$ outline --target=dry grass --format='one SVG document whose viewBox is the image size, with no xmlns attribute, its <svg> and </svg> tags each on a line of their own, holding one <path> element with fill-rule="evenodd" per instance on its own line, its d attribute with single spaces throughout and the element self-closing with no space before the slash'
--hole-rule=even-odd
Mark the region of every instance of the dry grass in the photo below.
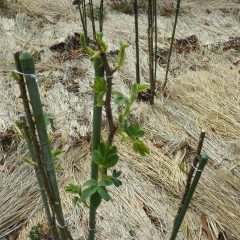
<svg viewBox="0 0 240 240">
<path fill-rule="evenodd" d="M 185 175 L 177 165 L 183 163 L 188 167 L 198 140 L 200 129 L 205 128 L 207 132 L 207 137 L 202 150 L 210 156 L 210 161 L 204 173 L 179 235 L 179 239 L 209 239 L 199 218 L 204 212 L 212 236 L 217 240 L 219 232 L 225 234 L 227 239 L 238 240 L 240 233 L 240 191 L 239 159 L 240 147 L 239 84 L 240 80 L 239 50 L 222 51 L 221 45 L 231 37 L 240 36 L 239 22 L 234 12 L 226 13 L 219 9 L 227 5 L 231 8 L 240 6 L 236 1 L 203 1 L 196 7 L 196 2 L 184 1 L 189 8 L 180 17 L 176 38 L 182 38 L 195 34 L 199 40 L 200 48 L 196 53 L 173 54 L 172 65 L 169 83 L 168 98 L 162 99 L 160 94 L 153 110 L 145 103 L 135 104 L 133 120 L 139 122 L 146 130 L 146 139 L 151 150 L 150 156 L 141 158 L 132 153 L 131 147 L 116 137 L 116 142 L 122 158 L 118 168 L 123 171 L 122 179 L 124 183 L 121 188 L 112 190 L 113 201 L 109 204 L 104 203 L 98 211 L 98 239 L 116 240 L 131 239 L 147 240 L 156 239 L 168 239 L 184 185 Z M 53 44 L 62 40 L 69 34 L 81 31 L 77 15 L 68 1 L 59 1 L 56 6 L 55 1 L 32 1 L 24 0 L 19 4 L 9 5 L 10 8 L 17 8 L 21 11 L 15 19 L 1 17 L 0 30 L 4 37 L 0 39 L 0 62 L 2 67 L 0 71 L 0 132 L 4 132 L 13 125 L 21 108 L 21 102 L 18 98 L 18 88 L 8 75 L 13 66 L 13 53 L 23 48 L 33 52 L 45 51 L 41 53 L 41 61 L 37 62 L 37 71 L 41 71 L 45 77 L 40 86 L 46 110 L 54 114 L 58 137 L 57 143 L 61 142 L 67 151 L 61 161 L 63 169 L 58 176 L 62 192 L 64 211 L 74 239 L 86 239 L 88 210 L 81 208 L 73 208 L 70 196 L 64 193 L 64 188 L 69 182 L 81 183 L 89 176 L 89 143 L 85 140 L 79 141 L 91 132 L 91 87 L 93 72 L 90 61 L 83 57 L 70 61 L 60 61 L 48 48 Z M 14 229 L 24 225 L 19 237 L 20 240 L 28 239 L 28 232 L 32 226 L 44 221 L 44 216 L 39 204 L 40 200 L 37 190 L 34 186 L 35 181 L 32 170 L 20 161 L 27 152 L 21 145 L 16 152 L 6 156 L 7 170 L 18 164 L 12 171 L 0 169 L 0 217 L 0 238 Z M 134 77 L 134 21 L 132 16 L 109 12 L 106 22 L 105 35 L 111 49 L 116 49 L 121 39 L 131 44 L 127 51 L 126 63 L 122 70 L 116 75 L 114 87 L 127 94 Z M 148 62 L 147 55 L 146 16 L 140 15 L 140 26 L 142 79 L 147 81 Z M 162 49 L 168 46 L 173 19 L 160 17 L 159 22 L 159 44 Z M 157 74 L 159 84 L 164 76 L 164 66 L 159 66 Z M 67 87 L 73 80 L 79 87 L 77 92 L 69 91 Z M 82 74 L 73 74 L 73 67 L 80 69 Z M 26 15 L 31 12 L 37 14 L 39 18 Z M 211 8 L 211 13 L 205 11 Z M 78 141 L 78 146 L 72 146 Z"/>
</svg>

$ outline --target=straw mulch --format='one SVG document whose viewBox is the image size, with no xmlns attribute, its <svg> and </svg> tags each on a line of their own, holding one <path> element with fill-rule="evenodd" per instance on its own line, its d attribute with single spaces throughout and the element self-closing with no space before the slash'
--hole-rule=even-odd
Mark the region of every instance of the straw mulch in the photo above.
<svg viewBox="0 0 240 240">
<path fill-rule="evenodd" d="M 207 136 L 202 149 L 210 158 L 179 234 L 179 239 L 239 239 L 240 231 L 240 179 L 239 170 L 240 136 L 239 86 L 240 76 L 239 49 L 234 47 L 224 51 L 223 46 L 232 37 L 240 36 L 240 27 L 237 12 L 232 10 L 227 13 L 220 9 L 227 1 L 207 5 L 201 4 L 198 10 L 195 2 L 187 1 L 183 5 L 187 8 L 180 16 L 176 39 L 180 39 L 195 35 L 198 40 L 198 47 L 193 51 L 177 54 L 177 46 L 173 56 L 168 88 L 168 96 L 164 99 L 159 95 L 152 109 L 145 103 L 137 103 L 134 107 L 134 115 L 132 120 L 141 124 L 145 130 L 145 139 L 151 151 L 149 156 L 142 158 L 133 153 L 130 145 L 116 136 L 115 143 L 118 147 L 121 158 L 118 169 L 122 171 L 123 187 L 110 189 L 113 200 L 109 203 L 103 203 L 98 211 L 98 226 L 97 233 L 98 239 L 116 240 L 131 239 L 147 240 L 158 239 L 169 239 L 173 222 L 184 186 L 186 175 L 178 166 L 184 164 L 186 169 L 190 166 L 197 144 L 200 129 L 206 129 Z M 73 206 L 71 197 L 63 191 L 68 183 L 82 184 L 89 176 L 90 145 L 89 136 L 91 132 L 92 98 L 91 88 L 93 72 L 89 59 L 83 56 L 76 56 L 69 60 L 65 60 L 49 50 L 52 45 L 65 40 L 68 35 L 81 31 L 77 14 L 67 1 L 58 1 L 58 5 L 53 1 L 32 1 L 24 0 L 19 4 L 8 5 L 13 9 L 17 7 L 20 11 L 14 19 L 3 16 L 0 22 L 0 30 L 5 37 L 0 39 L 0 61 L 2 65 L 0 87 L 0 134 L 13 128 L 14 122 L 22 108 L 17 85 L 9 77 L 10 70 L 14 68 L 12 55 L 16 50 L 26 49 L 35 54 L 40 52 L 41 60 L 37 60 L 36 69 L 44 75 L 39 77 L 41 93 L 46 109 L 54 115 L 56 131 L 50 134 L 56 139 L 55 146 L 63 146 L 65 153 L 61 158 L 62 170 L 58 173 L 58 177 L 66 219 L 74 239 L 86 239 L 88 212 L 86 208 Z M 31 227 L 46 222 L 32 169 L 21 160 L 27 155 L 27 149 L 17 136 L 12 136 L 20 145 L 8 149 L 0 155 L 0 239 L 20 228 L 18 239 L 22 240 L 27 239 Z M 105 28 L 105 35 L 111 50 L 117 49 L 120 39 L 130 44 L 125 65 L 115 77 L 114 88 L 127 94 L 135 76 L 134 47 L 134 22 L 132 16 L 109 11 L 107 16 Z M 142 79 L 147 82 L 148 73 L 146 16 L 142 14 L 140 18 L 140 32 Z M 173 18 L 159 17 L 159 48 L 164 49 L 168 46 Z M 164 77 L 165 65 L 160 63 L 157 73 L 158 86 Z M 239 8 L 237 1 L 231 1 L 229 8 Z M 35 17 L 29 16 L 29 12 L 40 15 Z M 205 10 L 211 8 L 211 13 Z"/>
</svg>

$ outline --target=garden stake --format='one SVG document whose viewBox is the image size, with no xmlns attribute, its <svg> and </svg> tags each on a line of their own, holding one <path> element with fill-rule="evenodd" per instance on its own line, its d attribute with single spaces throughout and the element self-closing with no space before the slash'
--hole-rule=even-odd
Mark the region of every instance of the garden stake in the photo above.
<svg viewBox="0 0 240 240">
<path fill-rule="evenodd" d="M 200 178 L 202 174 L 202 172 L 208 160 L 208 156 L 207 155 L 203 155 L 200 160 L 199 163 L 198 168 L 196 171 L 196 173 L 190 188 L 187 195 L 183 206 L 180 212 L 176 222 L 174 225 L 172 233 L 170 240 L 175 240 L 177 236 L 177 234 L 181 225 L 192 198 L 199 181 Z"/>
<path fill-rule="evenodd" d="M 30 108 L 26 90 L 24 81 L 23 76 L 24 75 L 18 75 L 19 77 L 18 82 L 20 89 L 21 96 L 26 116 L 29 126 L 29 131 L 30 135 L 33 145 L 33 149 L 37 164 L 38 164 L 40 172 L 45 188 L 46 192 L 48 196 L 52 212 L 52 221 L 54 221 L 50 228 L 54 228 L 54 232 L 52 232 L 54 240 L 55 239 L 59 239 L 59 236 L 57 231 L 55 231 L 55 219 L 54 212 L 55 214 L 54 208 L 53 210 L 54 201 L 52 198 L 52 192 L 49 184 L 48 179 L 44 170 L 44 164 L 41 156 L 40 149 L 35 131 L 35 125 L 32 118 L 32 114 Z M 14 55 L 15 62 L 17 71 L 22 72 L 22 71 L 19 60 L 20 52 L 16 52 Z"/>
<path fill-rule="evenodd" d="M 48 199 L 46 193 L 42 176 L 38 165 L 36 161 L 36 157 L 34 152 L 33 145 L 31 139 L 31 137 L 28 126 L 27 127 L 26 117 L 24 116 L 25 117 L 20 117 L 20 121 L 21 121 L 23 125 L 22 126 L 24 134 L 28 147 L 29 152 L 32 160 L 37 164 L 33 166 L 35 167 L 34 168 L 40 191 L 44 207 L 47 217 L 49 226 L 51 227 L 53 238 L 54 240 L 58 240 L 57 239 L 56 237 L 57 233 L 55 222 L 55 219 L 52 219 L 52 217 L 48 202 Z"/>
<path fill-rule="evenodd" d="M 176 217 L 174 221 L 174 223 L 176 222 L 180 212 L 184 204 L 186 197 L 191 185 L 193 175 L 196 167 L 198 163 L 199 159 L 201 155 L 201 151 L 203 146 L 203 144 L 205 137 L 205 131 L 201 131 L 201 133 L 200 135 L 197 149 L 196 154 L 187 176 L 186 184 L 183 196 L 177 213 Z"/>
<path fill-rule="evenodd" d="M 54 165 L 52 159 L 46 127 L 39 93 L 38 88 L 34 74 L 35 74 L 35 70 L 34 61 L 32 55 L 26 52 L 21 54 L 19 58 L 21 67 L 23 74 L 25 74 L 25 78 L 29 94 L 34 117 L 39 138 L 41 150 L 43 155 L 44 163 L 45 161 L 46 170 L 49 180 L 50 186 L 52 190 L 54 195 L 56 215 L 59 228 L 60 236 L 63 240 L 69 239 L 73 240 L 68 230 L 64 220 L 60 197 L 58 188 L 57 183 Z"/>
</svg>

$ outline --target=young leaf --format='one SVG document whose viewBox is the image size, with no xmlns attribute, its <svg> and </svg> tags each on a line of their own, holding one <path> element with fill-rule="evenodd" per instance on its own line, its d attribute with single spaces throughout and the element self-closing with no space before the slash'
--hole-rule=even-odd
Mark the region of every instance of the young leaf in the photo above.
<svg viewBox="0 0 240 240">
<path fill-rule="evenodd" d="M 23 121 L 19 120 L 18 119 L 15 123 L 18 131 L 22 138 L 23 137 L 25 140 L 26 138 L 23 128 L 23 124 L 24 125 Z"/>
<path fill-rule="evenodd" d="M 132 85 L 131 96 L 134 100 L 138 95 L 138 94 L 143 92 L 150 88 L 150 85 L 148 84 L 140 84 L 136 83 Z"/>
<path fill-rule="evenodd" d="M 97 186 L 98 184 L 97 180 L 93 179 L 91 179 L 87 181 L 82 185 L 85 186 Z"/>
<path fill-rule="evenodd" d="M 35 163 L 32 159 L 28 158 L 24 158 L 23 160 L 25 160 L 23 161 L 33 166 L 37 166 L 36 161 Z"/>
<path fill-rule="evenodd" d="M 114 169 L 112 173 L 112 177 L 115 177 L 116 178 L 120 176 L 121 175 L 121 171 L 118 171 Z"/>
<path fill-rule="evenodd" d="M 103 104 L 103 99 L 106 92 L 107 87 L 105 79 L 100 77 L 96 77 L 95 84 L 94 82 L 93 89 L 94 91 L 97 95 L 97 106 L 101 107 Z"/>
<path fill-rule="evenodd" d="M 145 156 L 150 153 L 149 149 L 141 140 L 137 140 L 133 142 L 133 147 L 134 151 L 138 153 L 142 156 Z"/>
<path fill-rule="evenodd" d="M 17 81 L 21 80 L 20 79 L 20 77 L 18 73 L 14 71 L 12 71 L 11 74 L 12 78 Z"/>
<path fill-rule="evenodd" d="M 98 207 L 100 204 L 102 200 L 102 199 L 101 195 L 97 192 L 95 193 L 94 193 L 90 201 L 91 201 L 92 205 L 94 208 L 98 208 Z"/>
<path fill-rule="evenodd" d="M 117 61 L 114 67 L 116 68 L 114 70 L 116 71 L 122 66 L 125 59 L 125 50 L 128 46 L 128 44 L 125 44 L 121 42 L 120 44 L 120 48 L 118 56 Z"/>
<path fill-rule="evenodd" d="M 108 47 L 104 42 L 102 39 L 103 37 L 103 33 L 102 32 L 98 32 L 96 36 L 96 41 L 100 48 L 101 48 L 101 52 L 105 53 L 107 51 Z"/>
<path fill-rule="evenodd" d="M 117 187 L 121 186 L 122 184 L 122 182 L 118 179 L 117 178 L 113 178 L 112 180 L 114 185 Z"/>
<path fill-rule="evenodd" d="M 70 183 L 65 189 L 66 192 L 69 193 L 73 194 L 77 194 L 81 196 L 82 192 L 81 186 Z"/>
<path fill-rule="evenodd" d="M 93 152 L 93 162 L 96 164 L 100 167 L 104 168 L 108 168 L 112 167 L 117 164 L 119 158 L 116 147 L 108 144 L 102 143 L 101 143 L 98 148 L 98 149 Z"/>
<path fill-rule="evenodd" d="M 100 187 L 102 186 L 98 187 L 98 192 L 102 198 L 106 201 L 109 201 L 111 198 L 106 188 L 104 187 Z"/>
<path fill-rule="evenodd" d="M 117 105 L 126 104 L 130 102 L 130 99 L 120 92 L 116 91 L 115 92 L 114 90 L 113 95 L 115 95 L 114 103 Z"/>
<path fill-rule="evenodd" d="M 44 113 L 44 119 L 46 127 L 51 126 L 52 129 L 54 129 L 53 121 L 54 119 L 52 115 L 53 114 L 48 113 Z"/>
<path fill-rule="evenodd" d="M 59 155 L 63 153 L 63 150 L 61 149 L 55 149 L 51 151 L 52 159 L 54 160 L 58 159 Z"/>
<path fill-rule="evenodd" d="M 104 187 L 112 185 L 113 183 L 112 179 L 105 179 L 100 181 L 99 180 L 98 186 L 106 186 Z"/>
<path fill-rule="evenodd" d="M 84 202 L 89 198 L 95 193 L 97 192 L 98 188 L 98 186 L 94 186 L 96 185 L 92 186 L 91 186 L 83 190 L 81 197 L 79 201 L 82 202 Z"/>
<path fill-rule="evenodd" d="M 144 131 L 140 129 L 141 128 L 137 125 L 130 125 L 125 127 L 125 131 L 130 138 L 135 139 L 140 138 L 144 136 Z"/>
<path fill-rule="evenodd" d="M 94 49 L 92 49 L 92 48 L 87 46 L 86 40 L 84 34 L 81 34 L 80 37 L 80 43 L 83 49 L 91 56 L 93 56 L 95 53 Z"/>
</svg>

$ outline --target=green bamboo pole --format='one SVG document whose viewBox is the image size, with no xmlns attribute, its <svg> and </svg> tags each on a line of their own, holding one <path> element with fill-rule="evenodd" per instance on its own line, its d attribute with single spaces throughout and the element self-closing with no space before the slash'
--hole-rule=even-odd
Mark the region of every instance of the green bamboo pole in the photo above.
<svg viewBox="0 0 240 240">
<path fill-rule="evenodd" d="M 192 183 L 185 200 L 184 204 L 174 225 L 172 233 L 170 240 L 175 240 L 177 236 L 177 234 L 180 228 L 185 215 L 190 203 L 201 176 L 204 168 L 207 163 L 208 159 L 208 157 L 207 155 L 203 155 L 200 160 L 195 176 Z"/>
<path fill-rule="evenodd" d="M 170 46 L 169 53 L 168 52 L 167 66 L 166 71 L 165 78 L 162 89 L 164 95 L 166 89 L 166 85 L 168 80 L 168 75 L 170 66 L 171 56 L 173 48 L 173 44 L 174 42 L 176 29 L 179 13 L 181 0 L 177 0 L 177 2 L 175 18 L 172 34 Z"/>
<path fill-rule="evenodd" d="M 52 212 L 52 218 L 53 224 L 52 222 L 51 228 L 55 230 L 52 232 L 52 236 L 54 240 L 58 240 L 59 238 L 58 232 L 54 229 L 56 229 L 55 224 L 55 218 L 53 206 L 54 201 L 53 200 L 51 196 L 53 196 L 52 195 L 48 179 L 44 170 L 44 164 L 41 157 L 40 148 L 37 139 L 35 131 L 35 125 L 32 118 L 32 114 L 30 108 L 28 98 L 24 81 L 22 73 L 21 75 L 20 73 L 18 82 L 23 103 L 25 113 L 27 121 L 29 125 L 29 131 L 31 138 L 31 142 L 32 140 L 34 154 L 36 157 L 36 161 L 39 167 L 40 173 L 49 199 Z M 22 68 L 21 68 L 19 59 L 20 53 L 21 52 L 16 52 L 14 55 L 15 63 L 17 71 L 22 72 Z"/>
<path fill-rule="evenodd" d="M 95 92 L 94 96 L 93 117 L 93 123 L 92 144 L 92 151 L 96 150 L 97 149 L 99 144 L 100 144 L 101 135 L 101 131 L 102 111 L 102 107 L 98 107 L 97 104 L 97 95 Z M 89 221 L 89 233 L 88 240 L 95 240 L 96 222 L 96 212 L 97 208 L 95 204 L 96 199 L 94 194 L 90 199 Z M 96 77 L 104 77 L 104 69 L 102 63 L 101 58 L 96 58 L 94 62 L 95 76 L 95 80 L 96 82 Z M 98 167 L 92 160 L 91 162 L 91 178 L 94 179 L 98 180 Z"/>
<path fill-rule="evenodd" d="M 136 54 L 136 82 L 139 83 L 140 83 L 140 65 L 139 48 L 139 34 L 138 17 L 138 0 L 134 0 L 133 4 L 134 8 L 134 12 L 135 26 L 135 38 Z"/>
<path fill-rule="evenodd" d="M 47 196 L 44 185 L 40 170 L 38 165 L 36 161 L 36 156 L 34 152 L 33 143 L 32 145 L 31 137 L 28 126 L 27 127 L 26 117 L 24 116 L 25 117 L 20 117 L 20 119 L 23 124 L 23 130 L 25 138 L 31 158 L 37 165 L 34 166 L 35 174 L 38 182 L 39 188 L 41 195 L 44 207 L 47 217 L 49 226 L 51 226 L 52 233 L 56 232 L 56 228 L 54 226 L 54 222 L 52 218 L 52 215 L 50 210 Z M 54 238 L 54 233 L 53 236 Z M 56 237 L 55 239 L 57 240 Z"/>
<path fill-rule="evenodd" d="M 31 104 L 36 125 L 43 157 L 45 163 L 47 175 L 48 175 L 50 186 L 52 190 L 54 195 L 56 215 L 59 228 L 60 237 L 62 240 L 71 239 L 72 238 L 68 230 L 64 220 L 59 191 L 58 189 L 56 177 L 54 165 L 52 159 L 46 127 L 39 93 L 38 88 L 35 77 L 29 74 L 35 74 L 35 70 L 34 61 L 32 55 L 26 52 L 25 52 L 20 55 L 19 59 L 22 71 L 25 75 L 25 78 L 29 94 Z"/>
<path fill-rule="evenodd" d="M 194 158 L 192 166 L 191 166 L 189 171 L 187 175 L 186 183 L 184 192 L 179 208 L 174 221 L 174 225 L 177 220 L 180 212 L 183 206 L 187 195 L 190 188 L 192 182 L 192 178 L 196 167 L 199 161 L 199 157 L 200 158 L 203 145 L 203 144 L 205 137 L 205 131 L 201 131 L 201 132 L 198 143 L 196 154 Z"/>
</svg>

